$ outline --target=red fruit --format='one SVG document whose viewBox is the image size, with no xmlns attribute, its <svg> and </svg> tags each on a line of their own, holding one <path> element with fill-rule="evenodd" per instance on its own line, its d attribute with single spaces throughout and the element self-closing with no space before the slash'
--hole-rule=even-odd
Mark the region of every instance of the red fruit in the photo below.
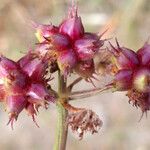
<svg viewBox="0 0 150 150">
<path fill-rule="evenodd" d="M 5 77 L 9 76 L 9 74 L 13 71 L 18 69 L 18 65 L 13 61 L 3 56 L 0 56 L 0 77 Z"/>
<path fill-rule="evenodd" d="M 133 85 L 136 90 L 140 92 L 150 92 L 150 68 L 148 68 L 142 67 L 144 68 L 139 68 L 134 74 Z"/>
<path fill-rule="evenodd" d="M 72 69 L 77 63 L 77 58 L 75 53 L 72 49 L 69 49 L 65 50 L 59 53 L 59 55 L 57 61 L 59 69 L 62 71 L 65 76 L 69 74 L 67 73 L 70 73 Z"/>
<path fill-rule="evenodd" d="M 45 41 L 45 38 L 47 38 L 51 36 L 52 34 L 57 33 L 58 33 L 59 29 L 59 28 L 55 26 L 50 24 L 51 25 L 42 25 L 34 24 L 34 28 L 36 29 L 36 33 L 35 33 L 38 40 L 41 42 Z"/>
<path fill-rule="evenodd" d="M 17 63 L 11 60 L 6 58 L 7 57 L 1 57 L 0 65 L 0 69 L 1 83 L 4 87 L 5 91 L 10 94 L 11 93 L 15 94 L 19 93 L 23 93 L 26 87 L 28 79 L 27 75 L 23 73 L 21 69 Z"/>
<path fill-rule="evenodd" d="M 24 95 L 11 95 L 7 97 L 6 102 L 7 107 L 7 111 L 12 114 L 17 115 L 22 111 L 25 106 L 27 102 L 27 101 Z"/>
<path fill-rule="evenodd" d="M 47 65 L 47 64 L 42 62 L 41 60 L 37 58 L 32 58 L 34 57 L 30 56 L 30 54 L 28 54 L 26 55 L 19 60 L 18 62 L 23 71 L 32 79 L 35 81 L 39 81 L 43 80 L 43 76 L 45 72 Z"/>
<path fill-rule="evenodd" d="M 11 126 L 13 130 L 13 123 L 15 119 L 16 121 L 19 114 L 25 107 L 27 103 L 26 97 L 23 95 L 11 95 L 7 97 L 6 102 L 7 110 L 9 114 L 9 120 L 8 124 L 11 123 Z"/>
<path fill-rule="evenodd" d="M 88 37 L 84 38 L 84 37 L 80 39 L 75 42 L 74 45 L 75 50 L 79 59 L 83 61 L 92 59 L 94 57 L 95 53 L 96 53 L 98 52 L 100 48 L 103 44 L 100 40 L 96 40 L 93 38 L 94 39 L 90 38 L 86 38 Z"/>
<path fill-rule="evenodd" d="M 112 53 L 116 58 L 117 62 L 117 66 L 121 69 L 135 69 L 139 64 L 139 62 L 137 54 L 132 50 L 124 47 L 120 47 L 118 43 L 118 41 L 116 41 L 117 43 L 117 48 L 115 48 L 110 42 L 111 48 L 111 50 L 110 50 Z"/>
<path fill-rule="evenodd" d="M 6 86 L 6 87 L 8 91 L 9 92 L 15 94 L 19 93 L 23 94 L 25 91 L 28 85 L 29 81 L 29 80 L 28 76 L 19 70 L 15 70 L 17 71 L 13 71 L 10 75 L 10 77 Z"/>
<path fill-rule="evenodd" d="M 148 44 L 146 43 L 143 47 L 138 50 L 137 52 L 141 65 L 148 66 L 150 66 L 150 44 Z"/>
<path fill-rule="evenodd" d="M 29 89 L 27 93 L 28 98 L 29 96 L 28 101 L 31 103 L 41 105 L 45 104 L 46 100 L 48 102 L 54 102 L 54 96 L 50 94 L 48 90 L 47 90 L 45 86 L 39 83 L 33 83 Z"/>
<path fill-rule="evenodd" d="M 22 70 L 28 74 L 28 76 L 32 76 L 33 72 L 38 68 L 39 65 L 40 67 L 41 61 L 37 58 L 35 59 L 33 59 L 29 61 L 23 66 L 20 68 L 24 69 Z"/>
<path fill-rule="evenodd" d="M 47 42 L 49 42 L 50 45 L 51 43 L 52 49 L 59 50 L 57 51 L 62 50 L 69 48 L 71 44 L 71 42 L 68 36 L 66 35 L 61 34 L 59 33 L 55 33 L 57 34 L 53 34 L 48 38 L 46 38 Z"/>
<path fill-rule="evenodd" d="M 64 20 L 61 25 L 60 24 L 59 30 L 61 33 L 66 34 L 73 40 L 77 40 L 78 39 L 82 36 L 83 36 L 84 32 L 84 28 L 81 20 L 81 17 L 78 17 L 77 11 L 77 7 L 76 6 L 72 6 L 70 10 L 68 15 L 68 19 Z"/>
<path fill-rule="evenodd" d="M 132 82 L 133 74 L 132 70 L 124 69 L 123 70 L 119 70 L 117 74 L 115 75 L 114 84 L 115 88 L 120 91 L 122 91 L 130 89 L 132 86 Z"/>
</svg>

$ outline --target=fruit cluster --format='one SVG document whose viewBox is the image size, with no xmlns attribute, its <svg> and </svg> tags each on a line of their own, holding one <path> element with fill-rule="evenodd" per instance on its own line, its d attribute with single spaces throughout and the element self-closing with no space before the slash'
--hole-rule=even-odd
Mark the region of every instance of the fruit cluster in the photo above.
<svg viewBox="0 0 150 150">
<path fill-rule="evenodd" d="M 104 44 L 105 40 L 101 40 L 102 33 L 101 35 L 94 34 L 96 33 L 85 32 L 84 29 L 82 22 L 81 17 L 78 16 L 77 12 L 77 8 L 78 7 L 74 6 L 69 10 L 68 17 L 68 18 L 62 21 L 59 26 L 49 25 L 41 25 L 33 24 L 36 29 L 36 35 L 40 43 L 37 49 L 41 55 L 45 57 L 46 56 L 50 62 L 52 64 L 59 69 L 60 69 L 64 76 L 67 76 L 69 73 L 74 72 L 78 74 L 86 80 L 91 81 L 90 79 L 95 72 L 93 59 L 95 55 L 100 49 Z M 56 70 L 58 69 L 53 69 Z"/>
<path fill-rule="evenodd" d="M 99 39 L 102 37 L 94 33 L 85 32 L 81 19 L 78 15 L 76 6 L 72 6 L 69 11 L 68 16 L 65 20 L 63 20 L 59 26 L 55 26 L 51 24 L 45 25 L 34 24 L 36 31 L 36 36 L 40 42 L 36 46 L 35 50 L 29 50 L 26 55 L 21 58 L 16 62 L 7 58 L 2 55 L 0 57 L 0 98 L 2 103 L 3 101 L 6 105 L 6 110 L 9 114 L 9 120 L 8 124 L 11 123 L 12 129 L 14 120 L 17 120 L 19 114 L 23 109 L 27 110 L 28 114 L 32 116 L 34 122 L 37 124 L 35 121 L 35 116 L 40 106 L 44 106 L 46 109 L 49 102 L 55 102 L 57 95 L 51 88 L 49 81 L 51 80 L 50 74 L 56 71 L 60 70 L 66 80 L 68 74 L 75 72 L 83 78 L 89 82 L 95 70 L 94 67 L 94 63 L 93 59 L 95 54 L 100 50 L 104 43 L 104 41 Z"/>
<path fill-rule="evenodd" d="M 92 82 L 93 75 L 96 71 L 94 61 L 95 55 L 99 53 L 107 40 L 102 40 L 101 38 L 103 34 L 98 34 L 89 32 L 85 32 L 82 22 L 81 17 L 78 16 L 77 10 L 77 6 L 73 5 L 69 10 L 68 17 L 61 22 L 59 26 L 56 26 L 51 24 L 45 25 L 33 23 L 38 41 L 34 50 L 29 50 L 26 55 L 17 61 L 16 62 L 7 58 L 2 55 L 0 57 L 0 101 L 6 104 L 6 109 L 9 114 L 9 120 L 8 124 L 11 123 L 12 129 L 14 120 L 17 120 L 19 114 L 24 109 L 31 115 L 35 124 L 35 116 L 37 113 L 40 106 L 47 108 L 49 102 L 57 103 L 61 98 L 66 100 L 61 103 L 61 105 L 68 110 L 68 124 L 72 130 L 78 133 L 81 139 L 86 131 L 90 131 L 92 133 L 96 133 L 99 127 L 101 127 L 102 123 L 98 116 L 93 111 L 82 108 L 75 108 L 68 103 L 69 97 L 67 94 L 79 97 L 87 97 L 83 94 L 91 95 L 91 93 L 99 91 L 99 88 L 89 91 L 83 91 L 71 93 L 71 87 L 81 79 L 84 79 L 89 82 Z M 134 106 L 139 107 L 142 111 L 142 113 L 146 113 L 150 108 L 150 45 L 147 43 L 136 52 L 125 47 L 120 46 L 116 39 L 117 46 L 115 48 L 110 42 L 110 48 L 102 49 L 107 53 L 109 49 L 110 56 L 109 59 L 103 62 L 106 70 L 111 70 L 114 78 L 112 82 L 104 89 L 114 88 L 118 91 L 127 91 L 127 96 Z M 63 81 L 66 83 L 68 75 L 75 72 L 80 78 L 71 85 L 66 93 L 65 98 L 60 96 L 59 93 L 52 89 L 50 85 L 51 75 L 58 70 L 63 77 Z M 67 84 L 65 88 L 68 89 Z"/>
<path fill-rule="evenodd" d="M 36 113 L 38 110 L 39 106 L 44 106 L 46 109 L 49 102 L 54 102 L 55 100 L 55 94 L 46 88 L 48 84 L 47 85 L 47 80 L 45 77 L 45 73 L 47 66 L 47 65 L 37 58 L 31 57 L 31 55 L 27 54 L 19 60 L 15 62 L 3 56 L 0 56 L 0 98 L 2 103 L 3 101 L 6 105 L 6 110 L 8 111 L 9 115 L 9 120 L 8 125 L 10 122 L 13 129 L 13 124 L 14 120 L 17 120 L 17 118 L 20 112 L 25 108 L 28 113 L 28 114 L 32 116 L 33 121 L 37 124 L 34 117 L 35 117 Z"/>
<path fill-rule="evenodd" d="M 117 47 L 114 47 L 110 42 L 111 47 L 110 51 L 114 57 L 115 63 L 117 70 L 116 75 L 115 73 L 115 78 L 113 82 L 113 86 L 119 91 L 127 91 L 127 95 L 129 98 L 129 102 L 132 102 L 133 105 L 137 107 L 140 107 L 143 113 L 148 111 L 150 108 L 150 61 L 150 45 L 146 42 L 143 47 L 138 50 L 137 51 L 137 52 L 134 51 L 125 47 L 120 47 L 120 46 L 117 40 L 116 39 Z"/>
</svg>

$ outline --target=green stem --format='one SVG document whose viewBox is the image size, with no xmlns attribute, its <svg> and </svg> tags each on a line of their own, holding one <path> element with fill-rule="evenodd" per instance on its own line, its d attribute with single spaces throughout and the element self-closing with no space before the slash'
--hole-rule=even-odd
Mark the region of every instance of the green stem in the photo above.
<svg viewBox="0 0 150 150">
<path fill-rule="evenodd" d="M 103 87 L 96 88 L 87 90 L 77 91 L 73 92 L 69 94 L 68 93 L 68 97 L 69 101 L 79 99 L 88 98 L 92 96 L 94 96 L 104 91 L 112 89 L 110 90 L 114 90 L 114 88 L 113 84 L 108 84 L 110 85 L 107 85 Z"/>
<path fill-rule="evenodd" d="M 66 92 L 66 81 L 64 80 L 64 76 L 60 74 L 62 73 L 59 70 L 58 75 L 58 93 L 59 97 L 57 103 L 57 107 L 58 119 L 56 131 L 56 136 L 55 141 L 54 150 L 65 150 L 66 148 L 67 136 L 68 130 L 68 126 L 66 122 L 66 120 L 68 113 L 63 106 L 62 103 L 66 102 L 66 99 L 63 98 L 63 96 Z"/>
</svg>

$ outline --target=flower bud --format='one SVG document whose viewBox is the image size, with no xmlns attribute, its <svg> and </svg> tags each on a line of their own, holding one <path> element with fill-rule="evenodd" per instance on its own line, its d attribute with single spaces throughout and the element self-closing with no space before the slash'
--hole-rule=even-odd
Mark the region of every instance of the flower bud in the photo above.
<svg viewBox="0 0 150 150">
<path fill-rule="evenodd" d="M 143 47 L 138 50 L 137 52 L 141 65 L 148 66 L 150 66 L 150 44 L 148 44 L 146 43 Z"/>
<path fill-rule="evenodd" d="M 76 6 L 72 6 L 72 7 L 69 12 L 68 17 L 68 19 L 64 20 L 61 25 L 60 24 L 59 30 L 61 33 L 66 34 L 73 40 L 77 40 L 78 39 L 82 36 L 83 36 L 84 32 L 84 28 L 81 20 L 81 16 L 80 18 L 77 13 L 77 8 Z"/>
<path fill-rule="evenodd" d="M 138 91 L 143 92 L 150 92 L 150 69 L 148 68 L 140 68 L 134 73 L 133 84 L 134 88 Z"/>
<path fill-rule="evenodd" d="M 59 53 L 59 55 L 57 61 L 59 69 L 62 71 L 65 76 L 69 74 L 67 73 L 70 73 L 72 68 L 76 65 L 77 61 L 77 58 L 75 53 L 72 49 L 68 49 L 66 50 L 65 50 Z"/>
</svg>

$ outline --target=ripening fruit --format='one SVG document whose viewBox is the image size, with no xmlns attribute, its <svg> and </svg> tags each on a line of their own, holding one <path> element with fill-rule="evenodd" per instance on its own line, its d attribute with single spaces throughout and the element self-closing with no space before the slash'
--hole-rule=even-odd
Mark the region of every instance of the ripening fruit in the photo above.
<svg viewBox="0 0 150 150">
<path fill-rule="evenodd" d="M 137 51 L 137 54 L 139 58 L 141 65 L 148 66 L 150 66 L 150 44 L 145 43 L 145 45 Z"/>
<path fill-rule="evenodd" d="M 132 50 L 124 47 L 120 47 L 120 46 L 116 40 L 117 44 L 117 48 L 115 48 L 110 42 L 111 48 L 111 50 L 110 50 L 115 57 L 117 62 L 117 65 L 119 69 L 135 69 L 135 66 L 136 68 L 139 64 L 139 62 L 137 54 Z"/>
<path fill-rule="evenodd" d="M 18 61 L 19 64 L 21 68 L 30 78 L 31 79 L 35 80 L 33 81 L 37 81 L 41 82 L 39 81 L 43 80 L 43 76 L 45 72 L 47 66 L 46 63 L 43 63 L 42 60 L 33 57 L 33 54 L 29 53 L 27 54 Z"/>
<path fill-rule="evenodd" d="M 48 38 L 46 38 L 47 42 L 52 46 L 52 49 L 60 51 L 60 50 L 64 50 L 68 48 L 70 48 L 71 44 L 71 42 L 69 38 L 69 36 L 61 34 L 62 33 L 55 33 L 57 34 L 53 34 Z"/>
<path fill-rule="evenodd" d="M 115 85 L 116 90 L 122 91 L 130 89 L 132 86 L 132 80 L 133 74 L 132 70 L 124 69 L 123 70 L 119 70 L 115 76 L 114 83 L 114 87 Z"/>
<path fill-rule="evenodd" d="M 96 40 L 93 38 L 94 39 L 90 38 L 86 38 L 88 37 L 84 38 L 84 37 L 80 39 L 76 41 L 75 40 L 74 47 L 74 48 L 76 52 L 79 59 L 79 60 L 84 61 L 93 59 L 94 55 L 98 52 L 101 46 L 103 45 L 101 41 L 100 40 Z"/>
<path fill-rule="evenodd" d="M 110 42 L 111 48 L 110 52 L 112 53 L 115 58 L 116 63 L 118 68 L 118 72 L 115 74 L 115 78 L 113 83 L 111 84 L 119 91 L 127 91 L 127 95 L 129 99 L 129 103 L 131 102 L 133 106 L 139 107 L 141 109 L 142 113 L 142 114 L 141 118 L 145 112 L 146 114 L 149 109 L 150 111 L 150 45 L 146 42 L 142 48 L 141 48 L 136 52 L 134 52 L 134 51 L 124 47 L 120 47 L 120 46 L 117 40 L 116 41 L 117 45 L 116 49 Z"/>
<path fill-rule="evenodd" d="M 30 103 L 37 104 L 35 103 L 40 104 L 44 103 L 44 101 L 50 102 L 54 102 L 54 98 L 47 89 L 42 83 L 32 83 L 27 93 L 27 95 L 29 99 L 28 101 L 30 101 Z"/>
<path fill-rule="evenodd" d="M 40 42 L 46 41 L 45 40 L 45 38 L 47 38 L 51 36 L 52 34 L 57 33 L 58 33 L 59 28 L 55 26 L 50 24 L 51 25 L 43 25 L 34 23 L 34 25 L 33 25 L 36 30 L 36 33 L 35 34 L 37 38 L 39 41 Z"/>
<path fill-rule="evenodd" d="M 65 76 L 69 74 L 72 70 L 72 69 L 77 63 L 77 58 L 75 53 L 72 49 L 68 49 L 60 52 L 58 57 L 57 62 L 59 68 Z"/>
<path fill-rule="evenodd" d="M 139 68 L 134 74 L 133 82 L 134 88 L 138 91 L 146 93 L 144 92 L 150 92 L 150 68 L 148 68 L 142 67 L 144 68 Z"/>
<path fill-rule="evenodd" d="M 8 97 L 7 95 L 6 102 L 6 107 L 7 111 L 9 114 L 9 120 L 8 124 L 11 123 L 11 126 L 13 130 L 13 124 L 14 120 L 17 120 L 19 114 L 25 107 L 27 103 L 26 97 L 23 95 L 9 95 Z"/>
<path fill-rule="evenodd" d="M 24 93 L 26 90 L 29 82 L 29 78 L 25 73 L 20 70 L 15 70 L 17 71 L 13 72 L 10 74 L 11 78 L 9 78 L 9 79 L 6 85 L 5 84 L 7 91 L 7 92 L 15 94 Z"/>
<path fill-rule="evenodd" d="M 15 62 L 3 56 L 0 57 L 0 102 L 4 102 L 6 105 L 6 110 L 8 111 L 9 115 L 9 120 L 8 124 L 10 123 L 13 130 L 13 122 L 17 119 L 20 112 L 25 108 L 32 117 L 34 122 L 36 123 L 34 119 L 34 115 L 36 114 L 35 108 L 37 110 L 39 109 L 37 108 L 43 104 L 46 109 L 49 102 L 54 102 L 56 94 L 51 90 L 47 90 L 48 83 L 49 79 L 45 78 L 46 72 L 47 64 L 45 63 L 41 60 L 33 55 L 33 53 L 28 53 L 23 57 L 19 60 L 20 61 Z"/>
<path fill-rule="evenodd" d="M 13 61 L 1 55 L 0 58 L 0 75 L 1 79 L 3 77 L 8 77 L 11 72 L 17 69 L 18 69 L 18 65 Z"/>
<path fill-rule="evenodd" d="M 1 91 L 6 91 L 8 95 L 9 94 L 12 93 L 14 94 L 23 93 L 27 86 L 28 77 L 22 70 L 17 63 L 7 58 L 2 56 L 1 58 L 0 65 L 0 71 L 1 83 L 3 87 L 3 90 Z"/>
<path fill-rule="evenodd" d="M 29 75 L 27 76 L 32 76 L 32 75 L 37 68 L 39 68 L 39 67 L 41 64 L 41 59 L 40 61 L 37 57 L 36 59 L 29 60 L 24 66 L 22 66 L 23 71 L 27 73 Z"/>
<path fill-rule="evenodd" d="M 76 40 L 83 36 L 84 32 L 84 28 L 82 22 L 81 17 L 78 16 L 77 12 L 77 8 L 76 6 L 72 6 L 72 7 L 69 12 L 68 14 L 68 18 L 63 21 L 60 25 L 59 30 L 60 33 L 67 34 L 72 40 Z"/>
</svg>

